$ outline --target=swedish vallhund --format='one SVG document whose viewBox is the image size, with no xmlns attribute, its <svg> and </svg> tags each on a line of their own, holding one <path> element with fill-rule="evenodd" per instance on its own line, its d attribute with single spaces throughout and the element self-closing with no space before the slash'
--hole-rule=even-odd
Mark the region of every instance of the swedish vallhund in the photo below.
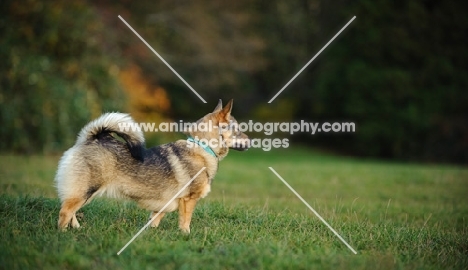
<svg viewBox="0 0 468 270">
<path fill-rule="evenodd" d="M 233 99 L 223 108 L 221 100 L 213 111 L 200 119 L 194 124 L 213 123 L 213 130 L 190 129 L 183 132 L 188 136 L 188 140 L 182 140 L 147 149 L 142 131 L 138 129 L 127 129 L 122 131 L 121 127 L 136 124 L 128 114 L 116 113 L 106 113 L 86 125 L 80 132 L 74 146 L 65 152 L 59 163 L 55 181 L 61 203 L 58 222 L 58 227 L 64 231 L 70 223 L 73 228 L 81 227 L 76 217 L 76 212 L 95 197 L 103 195 L 108 197 L 130 199 L 136 201 L 140 207 L 152 211 L 150 218 L 154 217 L 201 169 L 205 167 L 201 174 L 151 222 L 151 227 L 157 227 L 165 213 L 179 210 L 179 227 L 184 233 L 189 233 L 192 214 L 198 200 L 205 197 L 210 191 L 212 182 L 218 169 L 218 162 L 228 154 L 229 148 L 237 150 L 247 150 L 250 146 L 250 139 L 236 128 L 217 128 L 223 125 L 237 125 L 236 119 L 231 115 Z M 204 140 L 205 142 L 215 140 L 219 141 L 215 146 L 199 143 Z"/>
</svg>

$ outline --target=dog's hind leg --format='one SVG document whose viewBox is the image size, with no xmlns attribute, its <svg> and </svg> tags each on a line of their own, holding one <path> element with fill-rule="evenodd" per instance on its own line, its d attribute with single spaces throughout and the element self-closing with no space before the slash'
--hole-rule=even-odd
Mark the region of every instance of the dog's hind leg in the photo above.
<svg viewBox="0 0 468 270">
<path fill-rule="evenodd" d="M 164 216 L 165 214 L 164 212 L 160 212 L 158 216 L 154 219 L 150 225 L 152 227 L 158 227 L 161 220 Z M 151 213 L 150 218 L 151 219 L 159 212 L 155 212 L 155 211 Z"/>
<path fill-rule="evenodd" d="M 179 228 L 185 233 L 190 233 L 190 224 L 193 212 L 197 202 L 198 202 L 198 199 L 188 198 L 181 198 L 179 204 Z"/>
<path fill-rule="evenodd" d="M 80 226 L 76 218 L 75 213 L 85 204 L 86 200 L 85 198 L 71 198 L 69 199 L 65 199 L 62 204 L 61 209 L 59 213 L 59 217 L 58 224 L 59 229 L 65 230 L 68 226 L 71 221 L 72 227 L 77 228 Z"/>
</svg>

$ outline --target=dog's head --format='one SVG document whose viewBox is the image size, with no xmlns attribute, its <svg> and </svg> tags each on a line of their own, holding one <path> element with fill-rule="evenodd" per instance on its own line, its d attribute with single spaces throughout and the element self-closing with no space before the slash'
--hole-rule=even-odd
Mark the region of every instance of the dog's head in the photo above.
<svg viewBox="0 0 468 270">
<path fill-rule="evenodd" d="M 223 107 L 221 99 L 218 103 L 212 113 L 207 114 L 196 122 L 197 130 L 194 129 L 184 132 L 188 135 L 199 140 L 218 140 L 219 146 L 214 148 L 229 148 L 234 150 L 243 151 L 247 150 L 250 146 L 250 140 L 247 135 L 240 131 L 236 119 L 231 114 L 233 103 L 232 99 Z M 205 129 L 202 127 L 208 127 Z"/>
<path fill-rule="evenodd" d="M 233 100 L 231 99 L 224 108 L 223 108 L 221 99 L 218 103 L 212 114 L 217 118 L 218 133 L 226 142 L 229 148 L 240 151 L 246 151 L 250 146 L 250 140 L 247 135 L 240 131 L 237 120 L 231 115 L 232 108 L 233 104 Z"/>
</svg>

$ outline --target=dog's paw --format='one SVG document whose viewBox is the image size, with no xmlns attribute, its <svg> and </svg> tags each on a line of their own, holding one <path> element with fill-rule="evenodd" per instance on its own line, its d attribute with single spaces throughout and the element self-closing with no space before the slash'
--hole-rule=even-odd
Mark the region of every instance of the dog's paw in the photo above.
<svg viewBox="0 0 468 270">
<path fill-rule="evenodd" d="M 182 233 L 186 234 L 190 234 L 190 227 L 180 227 Z"/>
<path fill-rule="evenodd" d="M 77 229 L 81 227 L 79 223 L 76 219 L 77 218 L 74 218 L 71 223 L 72 228 L 73 228 Z"/>
<path fill-rule="evenodd" d="M 149 227 L 154 228 L 155 228 L 159 227 L 160 221 L 161 220 L 156 219 L 152 221 Z"/>
</svg>

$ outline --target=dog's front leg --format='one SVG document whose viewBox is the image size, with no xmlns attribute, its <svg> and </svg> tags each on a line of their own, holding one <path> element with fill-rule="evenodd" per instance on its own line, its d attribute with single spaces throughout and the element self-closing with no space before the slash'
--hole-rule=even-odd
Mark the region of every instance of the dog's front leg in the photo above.
<svg viewBox="0 0 468 270">
<path fill-rule="evenodd" d="M 185 233 L 190 233 L 190 224 L 193 212 L 198 199 L 186 198 L 181 198 L 179 202 L 179 228 Z"/>
<path fill-rule="evenodd" d="M 150 226 L 154 228 L 159 226 L 161 219 L 164 217 L 165 213 L 163 212 L 161 212 L 152 222 Z M 150 219 L 153 219 L 154 216 L 158 214 L 158 213 L 159 212 L 155 211 L 150 214 Z"/>
<path fill-rule="evenodd" d="M 184 198 L 180 198 L 179 201 L 179 226 L 182 230 L 182 224 L 186 223 L 185 222 L 185 200 Z"/>
</svg>

